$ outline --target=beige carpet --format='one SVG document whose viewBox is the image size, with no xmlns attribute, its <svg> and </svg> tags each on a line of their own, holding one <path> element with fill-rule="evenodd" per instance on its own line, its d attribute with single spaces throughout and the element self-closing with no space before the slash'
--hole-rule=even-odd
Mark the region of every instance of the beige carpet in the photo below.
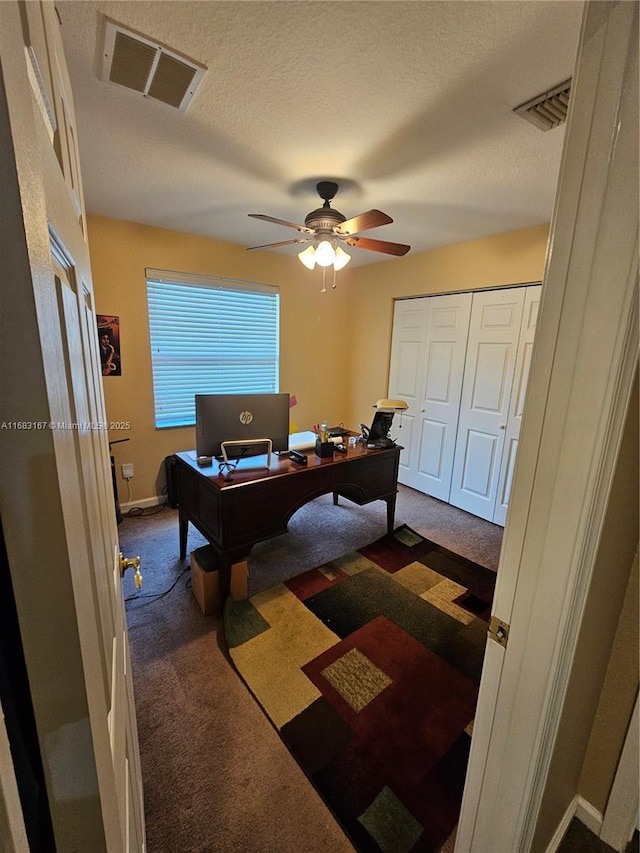
<svg viewBox="0 0 640 853">
<path fill-rule="evenodd" d="M 166 509 L 156 515 L 124 519 L 119 531 L 124 554 L 141 554 L 145 588 L 136 594 L 130 575 L 125 580 L 128 620 L 142 765 L 149 853 L 250 853 L 298 853 L 342 853 L 353 848 L 227 660 L 219 617 L 203 617 L 188 587 L 188 561 L 179 561 L 177 512 Z M 386 531 L 386 506 L 380 502 L 361 508 L 342 501 L 334 508 L 331 496 L 325 496 L 302 508 L 291 521 L 289 533 L 254 547 L 249 563 L 249 592 L 253 595 L 295 575 L 298 565 L 315 565 L 371 542 Z M 405 523 L 437 542 L 494 570 L 497 566 L 502 528 L 400 486 L 395 523 Z M 189 551 L 205 542 L 200 535 L 190 529 Z"/>
</svg>

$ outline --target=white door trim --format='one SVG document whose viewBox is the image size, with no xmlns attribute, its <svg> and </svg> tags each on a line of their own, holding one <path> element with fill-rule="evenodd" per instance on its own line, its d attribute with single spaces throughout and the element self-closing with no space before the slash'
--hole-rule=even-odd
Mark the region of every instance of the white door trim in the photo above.
<svg viewBox="0 0 640 853">
<path fill-rule="evenodd" d="M 545 279 L 545 283 L 510 510 L 498 575 L 494 614 L 511 625 L 508 647 L 503 651 L 489 641 L 456 846 L 456 852 L 493 850 L 526 852 L 531 849 L 579 631 L 637 361 L 638 341 L 637 280 L 638 276 L 637 133 L 637 4 L 593 2 L 586 4 Z"/>
<path fill-rule="evenodd" d="M 6 853 L 29 853 L 29 847 L 18 788 L 2 706 L 0 701 L 0 849 Z"/>
<path fill-rule="evenodd" d="M 632 834 L 637 821 L 639 800 L 638 789 L 639 730 L 638 705 L 638 696 L 636 700 L 614 780 L 603 818 L 600 839 L 616 850 L 623 852 Z"/>
</svg>

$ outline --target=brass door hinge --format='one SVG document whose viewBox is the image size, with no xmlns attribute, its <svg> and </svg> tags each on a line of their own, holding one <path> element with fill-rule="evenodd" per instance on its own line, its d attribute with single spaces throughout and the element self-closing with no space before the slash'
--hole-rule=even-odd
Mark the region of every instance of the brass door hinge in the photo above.
<svg viewBox="0 0 640 853">
<path fill-rule="evenodd" d="M 491 615 L 488 632 L 489 638 L 506 648 L 507 645 L 510 626 L 506 623 L 494 616 Z"/>
</svg>

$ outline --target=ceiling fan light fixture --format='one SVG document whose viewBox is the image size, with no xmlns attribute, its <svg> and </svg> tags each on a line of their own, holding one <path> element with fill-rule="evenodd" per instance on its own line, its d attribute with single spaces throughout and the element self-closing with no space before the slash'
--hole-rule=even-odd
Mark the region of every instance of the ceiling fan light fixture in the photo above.
<svg viewBox="0 0 640 853">
<path fill-rule="evenodd" d="M 315 253 L 315 263 L 322 267 L 330 267 L 334 262 L 336 254 L 331 242 L 327 240 L 321 240 L 318 244 Z"/>
<path fill-rule="evenodd" d="M 315 259 L 316 250 L 313 245 L 308 247 L 304 250 L 302 252 L 298 253 L 298 257 L 305 267 L 311 270 L 313 270 L 316 264 L 316 257 Z"/>
<path fill-rule="evenodd" d="M 346 252 L 339 246 L 335 250 L 335 257 L 333 263 L 334 269 L 337 271 L 342 269 L 349 263 L 351 259 L 351 255 Z"/>
</svg>

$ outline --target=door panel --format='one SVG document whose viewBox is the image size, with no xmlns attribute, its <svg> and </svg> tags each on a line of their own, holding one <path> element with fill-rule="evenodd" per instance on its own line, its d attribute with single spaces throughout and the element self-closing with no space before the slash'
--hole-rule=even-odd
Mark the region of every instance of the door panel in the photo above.
<svg viewBox="0 0 640 853">
<path fill-rule="evenodd" d="M 419 473 L 431 478 L 441 480 L 445 463 L 445 456 L 447 429 L 447 424 L 430 420 L 424 419 L 419 461 Z"/>
<path fill-rule="evenodd" d="M 500 471 L 525 294 L 525 288 L 514 288 L 500 291 L 489 291 L 474 294 L 468 341 L 450 499 L 452 504 L 488 520 L 493 520 Z"/>
<path fill-rule="evenodd" d="M 425 398 L 425 402 L 439 404 L 451 404 L 452 381 L 451 372 L 454 359 L 454 344 L 450 342 L 436 342 L 430 341 L 427 345 L 427 368 Z"/>
<path fill-rule="evenodd" d="M 518 347 L 512 393 L 505 433 L 505 444 L 502 457 L 496 504 L 492 521 L 504 525 L 506 521 L 523 413 L 531 361 L 536 325 L 539 310 L 542 285 L 533 285 L 526 288 L 524 307 Z"/>
<path fill-rule="evenodd" d="M 421 352 L 421 342 L 417 341 L 401 341 L 397 349 L 398 371 L 398 383 L 396 387 L 398 393 L 403 395 L 402 399 L 415 397 L 417 393 L 419 374 L 419 364 Z"/>
<path fill-rule="evenodd" d="M 397 442 L 404 448 L 400 455 L 399 466 L 399 481 L 406 484 L 406 480 L 410 477 L 410 471 L 408 462 L 410 453 L 415 441 L 414 434 L 416 423 L 416 419 L 414 415 L 407 411 L 401 414 L 396 420 L 401 426 L 401 433 L 398 434 Z M 397 423 L 394 419 L 394 428 Z M 402 398 L 406 400 L 406 396 Z"/>
<path fill-rule="evenodd" d="M 400 443 L 404 449 L 401 453 L 399 465 L 399 482 L 412 486 L 418 456 L 417 415 L 419 411 L 419 398 L 421 391 L 423 365 L 423 349 L 427 307 L 427 298 L 396 300 L 394 312 L 391 359 L 389 381 L 389 394 L 392 398 L 406 400 L 409 409 L 402 413 L 402 430 Z"/>
<path fill-rule="evenodd" d="M 492 482 L 492 474 L 495 464 L 497 437 L 470 429 L 466 433 L 465 459 L 462 468 L 462 487 L 465 492 L 476 495 L 482 498 L 489 498 Z"/>
<path fill-rule="evenodd" d="M 421 407 L 422 429 L 422 439 L 415 478 L 416 487 L 428 494 L 446 501 L 449 497 L 465 359 L 466 345 L 472 298 L 472 293 L 462 293 L 429 298 L 428 307 L 425 358 L 426 377 L 424 394 Z"/>
<path fill-rule="evenodd" d="M 481 343 L 477 347 L 475 354 L 475 375 L 470 378 L 472 383 L 471 392 L 470 409 L 474 412 L 481 413 L 498 414 L 505 409 L 505 397 L 509 392 L 507 385 L 509 370 L 510 345 L 506 343 Z"/>
</svg>

